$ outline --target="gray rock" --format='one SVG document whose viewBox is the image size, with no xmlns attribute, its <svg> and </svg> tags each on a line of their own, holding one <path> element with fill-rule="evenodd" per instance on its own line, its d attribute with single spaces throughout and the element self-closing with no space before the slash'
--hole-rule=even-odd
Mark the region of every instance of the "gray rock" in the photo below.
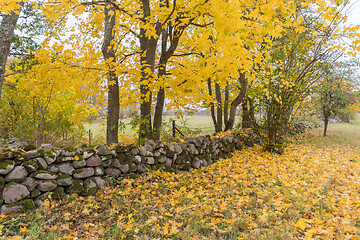
<svg viewBox="0 0 360 240">
<path fill-rule="evenodd" d="M 140 147 L 139 149 L 139 153 L 141 156 L 145 156 L 147 151 L 144 147 Z"/>
<path fill-rule="evenodd" d="M 75 179 L 73 185 L 69 186 L 66 190 L 67 193 L 72 194 L 74 193 L 79 194 L 82 192 L 83 192 L 83 181 L 78 179 Z"/>
<path fill-rule="evenodd" d="M 200 167 L 201 163 L 199 159 L 195 159 L 191 164 L 192 167 L 196 169 L 198 169 Z"/>
<path fill-rule="evenodd" d="M 175 152 L 175 148 L 173 144 L 166 144 L 167 147 L 170 151 Z"/>
<path fill-rule="evenodd" d="M 33 158 L 32 160 L 26 161 L 24 164 L 24 166 L 29 173 L 35 172 L 38 168 L 38 165 L 37 160 L 36 162 Z"/>
<path fill-rule="evenodd" d="M 40 148 L 43 149 L 51 149 L 52 147 L 52 145 L 50 144 L 41 144 Z"/>
<path fill-rule="evenodd" d="M 136 163 L 141 163 L 142 158 L 140 157 L 142 156 L 136 155 L 134 158 Z"/>
<path fill-rule="evenodd" d="M 53 199 L 61 199 L 63 198 L 65 194 L 64 189 L 63 187 L 57 187 L 53 192 L 51 196 L 52 196 Z"/>
<path fill-rule="evenodd" d="M 202 159 L 203 160 L 200 160 L 201 165 L 205 167 L 209 165 L 208 164 L 206 160 Z"/>
<path fill-rule="evenodd" d="M 23 210 L 23 206 L 17 205 L 13 206 L 11 205 L 7 205 L 5 204 L 1 206 L 1 211 L 0 209 L 1 214 L 5 214 L 6 215 L 10 213 L 18 213 L 22 211 Z"/>
<path fill-rule="evenodd" d="M 174 148 L 175 152 L 177 155 L 181 154 L 183 150 L 179 145 L 175 145 Z"/>
<path fill-rule="evenodd" d="M 37 206 L 41 206 L 44 202 L 47 198 L 48 199 L 50 192 L 46 192 L 42 194 L 37 197 L 34 202 Z"/>
<path fill-rule="evenodd" d="M 75 161 L 72 162 L 73 167 L 76 168 L 82 168 L 86 166 L 86 162 L 83 158 L 83 160 Z"/>
<path fill-rule="evenodd" d="M 101 164 L 102 167 L 106 168 L 110 167 L 112 160 L 110 159 L 106 159 L 108 160 L 103 160 Z"/>
<path fill-rule="evenodd" d="M 207 162 L 207 165 L 209 165 L 213 164 L 213 160 L 211 159 L 210 158 Z"/>
<path fill-rule="evenodd" d="M 99 166 L 100 167 L 95 167 L 94 170 L 94 175 L 99 176 L 104 175 L 104 171 L 103 167 Z"/>
<path fill-rule="evenodd" d="M 167 169 L 170 169 L 172 164 L 172 160 L 167 158 L 165 164 L 165 165 Z"/>
<path fill-rule="evenodd" d="M 97 149 L 99 153 L 99 154 L 105 156 L 106 155 L 110 155 L 111 154 L 110 150 L 106 147 L 105 146 L 101 146 Z"/>
<path fill-rule="evenodd" d="M 75 157 L 68 156 L 67 157 L 63 157 L 62 156 L 61 161 L 58 162 L 66 162 L 71 161 L 75 161 L 74 158 Z"/>
<path fill-rule="evenodd" d="M 11 185 L 4 188 L 3 195 L 3 199 L 6 204 L 7 202 L 7 204 L 16 202 L 25 198 L 30 194 L 30 192 L 25 185 L 19 184 L 13 184 L 15 185 Z"/>
<path fill-rule="evenodd" d="M 58 165 L 60 172 L 61 173 L 72 175 L 74 170 L 74 168 L 71 163 L 67 162 L 68 163 L 63 163 Z"/>
<path fill-rule="evenodd" d="M 14 169 L 15 165 L 15 161 L 9 160 L 5 160 L 0 163 L 0 174 L 5 175 L 12 171 Z"/>
<path fill-rule="evenodd" d="M 147 170 L 147 168 L 141 164 L 140 163 L 137 167 L 137 172 L 141 174 L 146 172 Z"/>
<path fill-rule="evenodd" d="M 153 155 L 153 153 L 149 151 L 147 151 L 146 154 L 147 157 L 152 157 Z"/>
<path fill-rule="evenodd" d="M 194 144 L 188 144 L 189 153 L 192 155 L 197 155 L 198 153 L 198 152 Z"/>
<path fill-rule="evenodd" d="M 146 164 L 153 165 L 155 163 L 155 159 L 152 157 L 148 157 L 146 161 Z"/>
<path fill-rule="evenodd" d="M 77 169 L 74 171 L 73 176 L 74 178 L 81 179 L 90 177 L 94 175 L 94 168 L 90 167 L 86 167 L 88 168 L 83 168 Z"/>
<path fill-rule="evenodd" d="M 106 182 L 103 178 L 99 177 L 94 177 L 94 178 L 96 182 L 96 184 L 98 188 L 102 188 L 102 187 L 106 186 Z"/>
<path fill-rule="evenodd" d="M 82 194 L 86 196 L 93 195 L 96 193 L 97 189 L 97 185 L 96 180 L 92 177 L 90 178 L 85 180 L 84 183 L 84 189 Z"/>
<path fill-rule="evenodd" d="M 64 175 L 60 175 L 57 180 L 57 184 L 60 186 L 67 187 L 65 186 L 70 186 L 72 185 L 74 181 L 72 177 L 71 176 L 67 174 L 62 174 Z"/>
<path fill-rule="evenodd" d="M 53 173 L 59 173 L 60 171 L 58 166 L 56 165 L 50 165 L 47 170 Z"/>
<path fill-rule="evenodd" d="M 49 165 L 55 162 L 56 161 L 56 157 L 50 157 L 46 155 L 45 154 L 44 158 L 48 165 Z"/>
<path fill-rule="evenodd" d="M 152 145 L 145 143 L 144 147 L 147 152 L 152 152 L 154 149 Z"/>
<path fill-rule="evenodd" d="M 117 159 L 113 159 L 111 163 L 111 167 L 118 168 L 120 167 L 120 161 Z"/>
<path fill-rule="evenodd" d="M 10 182 L 20 182 L 26 178 L 28 174 L 28 173 L 24 166 L 16 166 L 7 176 L 6 174 L 5 181 Z"/>
<path fill-rule="evenodd" d="M 83 154 L 83 158 L 86 159 L 94 155 L 94 152 L 89 151 L 85 151 Z"/>
<path fill-rule="evenodd" d="M 76 153 L 75 151 L 68 151 L 64 150 L 61 155 L 65 157 L 73 157 L 77 154 Z"/>
<path fill-rule="evenodd" d="M 127 173 L 129 172 L 130 168 L 128 164 L 124 164 L 126 165 L 120 165 L 119 168 L 121 172 L 126 174 Z"/>
<path fill-rule="evenodd" d="M 167 158 L 164 156 L 162 157 L 157 160 L 158 162 L 158 163 L 162 164 L 166 162 Z"/>
<path fill-rule="evenodd" d="M 133 155 L 138 155 L 140 152 L 138 148 L 133 148 L 132 147 L 131 152 Z"/>
<path fill-rule="evenodd" d="M 94 155 L 92 156 L 86 160 L 86 165 L 89 167 L 93 167 L 102 165 L 101 164 L 101 160 L 99 156 L 98 155 Z"/>
<path fill-rule="evenodd" d="M 179 146 L 183 151 L 187 149 L 187 144 L 185 143 L 178 143 L 177 146 Z"/>
<path fill-rule="evenodd" d="M 112 157 L 117 157 L 117 154 L 115 150 L 111 150 L 110 153 L 110 155 L 114 156 Z"/>
<path fill-rule="evenodd" d="M 161 156 L 161 153 L 158 151 L 157 151 L 152 155 L 157 158 Z"/>
<path fill-rule="evenodd" d="M 27 188 L 30 192 L 34 190 L 38 183 L 35 179 L 30 177 L 26 177 L 21 183 L 23 185 L 27 187 Z"/>
<path fill-rule="evenodd" d="M 169 140 L 169 142 L 177 142 L 175 143 L 179 142 L 179 139 L 178 139 L 174 137 L 170 137 Z"/>
<path fill-rule="evenodd" d="M 41 170 L 43 171 L 39 171 L 32 174 L 31 176 L 37 179 L 46 180 L 53 180 L 57 178 L 59 176 L 55 173 L 45 171 Z"/>
<path fill-rule="evenodd" d="M 40 157 L 37 158 L 34 159 L 37 161 L 37 162 L 40 169 L 45 170 L 47 169 L 48 165 L 46 161 L 44 161 L 46 160 Z"/>
<path fill-rule="evenodd" d="M 42 155 L 37 151 L 39 150 L 32 150 L 27 152 L 26 151 L 26 155 L 27 155 L 29 159 L 39 157 Z"/>
<path fill-rule="evenodd" d="M 121 172 L 119 169 L 115 168 L 109 168 L 105 169 L 105 175 L 118 176 L 122 173 Z"/>
<path fill-rule="evenodd" d="M 57 188 L 57 184 L 56 181 L 52 180 L 39 180 L 37 185 L 36 188 L 41 191 L 44 192 L 52 191 Z"/>
</svg>

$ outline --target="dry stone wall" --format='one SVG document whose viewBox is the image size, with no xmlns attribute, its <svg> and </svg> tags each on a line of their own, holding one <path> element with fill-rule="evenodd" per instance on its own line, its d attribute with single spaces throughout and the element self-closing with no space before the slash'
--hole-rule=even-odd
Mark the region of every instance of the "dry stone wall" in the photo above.
<svg viewBox="0 0 360 240">
<path fill-rule="evenodd" d="M 18 212 L 25 209 L 30 209 L 41 204 L 50 194 L 52 199 L 58 199 L 65 195 L 74 193 L 86 196 L 95 194 L 98 189 L 105 186 L 109 177 L 120 180 L 124 178 L 135 178 L 151 169 L 179 172 L 188 172 L 201 167 L 206 167 L 221 158 L 228 157 L 234 150 L 241 150 L 244 145 L 250 146 L 260 141 L 259 137 L 251 132 L 243 132 L 221 137 L 210 136 L 187 138 L 183 142 L 162 143 L 156 144 L 152 141 L 147 141 L 144 146 L 126 145 L 117 145 L 114 150 L 104 146 L 90 148 L 85 146 L 77 148 L 68 147 L 60 149 L 54 148 L 48 144 L 43 144 L 40 149 L 30 151 L 3 149 L 0 155 L 0 197 L 1 213 Z"/>
</svg>

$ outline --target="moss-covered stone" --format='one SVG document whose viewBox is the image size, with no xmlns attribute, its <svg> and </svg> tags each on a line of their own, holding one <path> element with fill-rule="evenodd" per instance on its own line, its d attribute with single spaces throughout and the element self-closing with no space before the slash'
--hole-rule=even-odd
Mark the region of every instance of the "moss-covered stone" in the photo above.
<svg viewBox="0 0 360 240">
<path fill-rule="evenodd" d="M 52 198 L 58 200 L 58 199 L 62 199 L 64 197 L 65 193 L 64 188 L 62 187 L 58 187 L 53 191 L 52 196 Z"/>
<path fill-rule="evenodd" d="M 42 156 L 46 155 L 45 154 L 45 149 L 38 149 L 37 152 Z"/>
<path fill-rule="evenodd" d="M 35 198 L 39 196 L 41 194 L 40 190 L 37 189 L 33 189 L 30 194 L 30 195 L 31 198 Z"/>
<path fill-rule="evenodd" d="M 5 183 L 5 179 L 4 178 L 0 176 L 0 189 L 2 189 L 4 187 Z"/>
<path fill-rule="evenodd" d="M 0 174 L 4 174 L 3 175 L 7 174 L 12 170 L 14 169 L 15 165 L 15 161 L 11 160 L 4 160 L 0 162 Z"/>
<path fill-rule="evenodd" d="M 18 184 L 14 182 L 10 182 L 4 186 L 6 187 L 4 188 L 8 188 L 10 186 Z"/>
<path fill-rule="evenodd" d="M 82 195 L 87 196 L 93 195 L 95 194 L 97 190 L 97 187 L 96 180 L 92 177 L 87 179 L 84 182 L 84 189 L 82 193 Z"/>
<path fill-rule="evenodd" d="M 137 179 L 138 178 L 138 174 L 134 173 L 133 173 L 129 175 L 129 178 L 132 179 Z"/>
<path fill-rule="evenodd" d="M 46 156 L 50 158 L 55 158 L 56 157 L 54 153 L 49 149 L 44 149 L 44 156 Z"/>
<path fill-rule="evenodd" d="M 83 172 L 85 170 L 83 169 L 75 169 L 73 173 L 74 174 L 79 174 Z"/>
<path fill-rule="evenodd" d="M 35 208 L 35 204 L 33 200 L 31 199 L 27 199 L 14 203 L 12 203 L 7 206 L 12 207 L 18 206 L 22 208 L 22 211 L 31 210 Z"/>
<path fill-rule="evenodd" d="M 32 160 L 26 161 L 24 164 L 24 166 L 29 173 L 35 172 L 38 168 L 38 165 L 37 160 L 36 162 L 33 158 Z"/>
<path fill-rule="evenodd" d="M 4 154 L 0 154 L 0 162 L 5 159 L 5 155 Z"/>
<path fill-rule="evenodd" d="M 24 151 L 30 151 L 36 149 L 36 147 L 34 145 L 30 144 L 29 144 L 24 147 Z"/>
<path fill-rule="evenodd" d="M 67 193 L 71 194 L 75 193 L 76 194 L 81 194 L 79 193 L 83 192 L 83 181 L 78 179 L 74 180 L 74 181 L 73 185 L 69 186 L 66 190 Z"/>
<path fill-rule="evenodd" d="M 73 146 L 69 145 L 64 145 L 66 146 L 62 146 L 62 149 L 68 152 L 75 152 L 76 150 L 77 149 Z"/>
</svg>

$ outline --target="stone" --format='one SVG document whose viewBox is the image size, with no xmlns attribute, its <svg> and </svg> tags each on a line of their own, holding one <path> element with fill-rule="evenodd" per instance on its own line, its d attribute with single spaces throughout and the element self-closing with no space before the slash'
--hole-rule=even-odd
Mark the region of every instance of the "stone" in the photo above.
<svg viewBox="0 0 360 240">
<path fill-rule="evenodd" d="M 94 178 L 96 182 L 97 188 L 101 188 L 105 186 L 106 186 L 106 182 L 103 178 L 99 177 L 94 177 Z"/>
<path fill-rule="evenodd" d="M 161 156 L 161 153 L 159 151 L 155 151 L 157 152 L 154 152 L 153 156 L 157 158 Z"/>
<path fill-rule="evenodd" d="M 3 205 L 1 209 L 1 213 L 3 214 L 7 214 L 12 213 L 10 212 L 17 213 L 22 212 L 26 210 L 30 210 L 35 208 L 35 204 L 33 200 L 31 199 L 27 199 L 17 202 L 6 205 Z"/>
<path fill-rule="evenodd" d="M 16 202 L 25 198 L 30 194 L 30 192 L 25 185 L 19 184 L 12 184 L 5 187 L 3 191 L 3 199 L 6 204 Z"/>
<path fill-rule="evenodd" d="M 175 148 L 173 144 L 166 144 L 166 145 L 168 149 L 169 150 L 173 152 L 175 152 Z"/>
<path fill-rule="evenodd" d="M 57 178 L 59 176 L 55 173 L 54 173 L 42 170 L 40 170 L 36 172 L 31 175 L 33 177 L 37 179 L 46 180 L 53 180 Z"/>
<path fill-rule="evenodd" d="M 126 165 L 120 165 L 119 168 L 121 172 L 125 174 L 129 172 L 130 169 L 129 164 L 124 164 Z"/>
<path fill-rule="evenodd" d="M 5 181 L 10 182 L 20 182 L 26 178 L 28 174 L 28 173 L 24 166 L 16 166 L 7 176 L 6 174 Z"/>
<path fill-rule="evenodd" d="M 5 204 L 1 206 L 1 211 L 0 209 L 1 214 L 8 215 L 6 214 L 15 213 L 20 213 L 22 211 L 22 207 L 20 206 L 10 206 L 10 203 L 9 205 Z"/>
<path fill-rule="evenodd" d="M 99 176 L 104 175 L 104 168 L 101 166 L 97 167 L 95 167 L 94 170 L 94 175 Z"/>
<path fill-rule="evenodd" d="M 179 145 L 175 145 L 174 148 L 174 150 L 177 155 L 181 154 L 183 150 Z"/>
<path fill-rule="evenodd" d="M 112 160 L 110 159 L 106 159 L 108 160 L 103 160 L 101 164 L 102 167 L 106 168 L 110 167 Z"/>
<path fill-rule="evenodd" d="M 76 168 L 82 168 L 86 166 L 86 162 L 83 158 L 83 160 L 75 161 L 72 162 L 73 167 Z"/>
<path fill-rule="evenodd" d="M 198 169 L 200 167 L 201 163 L 199 159 L 195 159 L 191 164 L 192 167 L 196 169 Z"/>
<path fill-rule="evenodd" d="M 65 186 L 70 186 L 74 183 L 74 179 L 69 175 L 67 174 L 64 174 L 60 175 L 57 179 L 57 184 L 60 186 L 67 187 Z"/>
<path fill-rule="evenodd" d="M 139 149 L 139 153 L 141 156 L 145 156 L 147 151 L 144 147 L 140 147 Z"/>
<path fill-rule="evenodd" d="M 170 137 L 169 140 L 169 142 L 177 142 L 175 143 L 179 142 L 179 139 L 178 139 L 174 137 Z"/>
<path fill-rule="evenodd" d="M 189 153 L 192 155 L 196 155 L 199 154 L 194 144 L 188 144 Z"/>
<path fill-rule="evenodd" d="M 34 198 L 38 197 L 41 193 L 40 190 L 36 189 L 33 189 L 30 194 L 30 198 Z"/>
<path fill-rule="evenodd" d="M 166 162 L 167 158 L 164 156 L 162 157 L 157 160 L 158 162 L 158 163 L 162 164 Z"/>
<path fill-rule="evenodd" d="M 35 179 L 30 177 L 26 177 L 21 183 L 23 185 L 27 187 L 27 189 L 31 192 L 33 190 L 34 190 L 38 183 Z"/>
<path fill-rule="evenodd" d="M 90 151 L 85 151 L 83 154 L 83 158 L 86 159 L 94 155 L 94 152 Z"/>
<path fill-rule="evenodd" d="M 102 165 L 101 164 L 101 160 L 99 156 L 98 155 L 94 155 L 92 156 L 86 160 L 86 165 L 89 167 L 93 167 Z"/>
<path fill-rule="evenodd" d="M 201 165 L 205 167 L 209 165 L 208 164 L 206 160 L 202 159 L 203 160 L 200 160 Z"/>
<path fill-rule="evenodd" d="M 211 159 L 210 158 L 207 162 L 207 164 L 208 166 L 212 164 L 213 164 L 213 160 Z"/>
<path fill-rule="evenodd" d="M 92 177 L 87 179 L 84 182 L 83 186 L 83 190 L 82 195 L 87 196 L 94 195 L 96 193 L 97 189 L 97 185 L 96 180 Z"/>
<path fill-rule="evenodd" d="M 5 161 L 1 161 L 0 166 L 0 174 L 5 175 L 7 174 L 13 170 L 15 166 L 15 161 L 9 160 L 3 160 Z"/>
<path fill-rule="evenodd" d="M 97 149 L 99 153 L 99 154 L 105 156 L 106 155 L 110 155 L 111 154 L 110 150 L 106 147 L 105 146 L 101 146 Z"/>
<path fill-rule="evenodd" d="M 33 150 L 26 152 L 26 156 L 27 155 L 29 159 L 40 157 L 42 155 L 36 150 Z"/>
<path fill-rule="evenodd" d="M 50 144 L 41 144 L 40 148 L 43 149 L 51 149 L 52 147 L 52 145 Z"/>
<path fill-rule="evenodd" d="M 72 185 L 67 188 L 66 187 L 66 192 L 70 194 L 81 194 L 79 193 L 83 192 L 83 181 L 78 179 L 74 180 L 74 181 L 73 185 Z"/>
<path fill-rule="evenodd" d="M 65 157 L 73 157 L 77 154 L 76 153 L 75 151 L 70 151 L 64 150 L 61 155 Z"/>
<path fill-rule="evenodd" d="M 68 163 L 59 164 L 58 166 L 60 173 L 62 173 L 72 175 L 74 170 L 74 168 L 71 163 L 67 162 Z"/>
<path fill-rule="evenodd" d="M 165 165 L 167 169 L 170 169 L 172 164 L 172 160 L 167 158 L 165 162 Z"/>
<path fill-rule="evenodd" d="M 117 159 L 113 159 L 112 158 L 111 167 L 118 168 L 120 167 L 120 161 Z"/>
<path fill-rule="evenodd" d="M 109 168 L 105 169 L 105 175 L 118 176 L 120 175 L 121 171 L 119 169 L 115 168 Z"/>
<path fill-rule="evenodd" d="M 60 171 L 58 166 L 56 165 L 50 165 L 47 170 L 53 173 L 59 173 Z"/>
<path fill-rule="evenodd" d="M 44 158 L 38 157 L 39 158 L 35 158 L 35 159 L 37 162 L 40 169 L 45 170 L 47 169 L 48 165 Z"/>
<path fill-rule="evenodd" d="M 141 164 L 140 163 L 137 167 L 137 172 L 140 174 L 145 173 L 147 170 L 147 168 Z"/>
<path fill-rule="evenodd" d="M 37 206 L 41 206 L 46 199 L 48 199 L 50 192 L 46 192 L 42 194 L 37 197 L 34 202 Z"/>
<path fill-rule="evenodd" d="M 0 192 L 1 192 L 5 184 L 5 179 L 4 178 L 0 176 Z M 0 204 L 1 206 L 1 202 L 0 200 Z"/>
<path fill-rule="evenodd" d="M 33 158 L 32 160 L 26 161 L 24 164 L 24 166 L 29 173 L 35 172 L 38 168 L 38 165 L 37 160 L 36 162 Z"/>
<path fill-rule="evenodd" d="M 94 168 L 90 167 L 86 167 L 88 168 L 84 168 L 76 169 L 73 174 L 74 178 L 81 179 L 90 177 L 94 175 Z"/>
<path fill-rule="evenodd" d="M 65 194 L 64 188 L 62 187 L 57 187 L 53 192 L 51 196 L 54 199 L 58 200 L 63 198 Z"/>
<path fill-rule="evenodd" d="M 146 161 L 146 164 L 152 165 L 156 162 L 155 161 L 154 157 L 148 157 Z"/>
<path fill-rule="evenodd" d="M 142 158 L 140 157 L 142 156 L 136 155 L 134 158 L 135 162 L 137 163 L 141 163 Z"/>
<path fill-rule="evenodd" d="M 55 180 L 39 180 L 38 183 L 39 184 L 35 187 L 39 190 L 43 192 L 47 192 L 52 191 L 57 188 L 57 184 Z"/>
<path fill-rule="evenodd" d="M 50 157 L 46 155 L 45 154 L 44 158 L 48 165 L 49 165 L 55 162 L 56 161 L 56 157 L 54 156 L 55 157 Z"/>
<path fill-rule="evenodd" d="M 152 145 L 145 143 L 144 147 L 147 152 L 152 152 L 154 149 Z"/>
<path fill-rule="evenodd" d="M 137 155 L 141 153 L 140 152 L 138 148 L 133 148 L 132 147 L 131 152 L 133 155 Z"/>
</svg>

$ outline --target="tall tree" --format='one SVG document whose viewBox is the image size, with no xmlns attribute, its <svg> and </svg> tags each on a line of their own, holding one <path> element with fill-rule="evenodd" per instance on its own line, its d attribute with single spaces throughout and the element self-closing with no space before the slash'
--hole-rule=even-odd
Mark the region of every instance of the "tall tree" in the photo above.
<svg viewBox="0 0 360 240">
<path fill-rule="evenodd" d="M 23 2 L 19 2 L 14 10 L 11 11 L 6 13 L 2 16 L 2 19 L 0 25 L 0 99 L 1 101 L 2 87 L 3 85 L 6 66 L 7 61 L 11 46 L 12 40 L 21 9 L 24 4 Z"/>
</svg>

